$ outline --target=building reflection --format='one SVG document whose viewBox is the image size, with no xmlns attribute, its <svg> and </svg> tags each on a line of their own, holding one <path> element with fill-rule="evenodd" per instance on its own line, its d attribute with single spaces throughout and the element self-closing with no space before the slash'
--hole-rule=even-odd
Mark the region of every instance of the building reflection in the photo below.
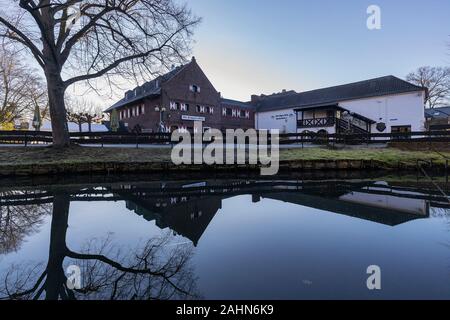
<svg viewBox="0 0 450 320">
<path fill-rule="evenodd" d="M 28 206 L 41 207 L 53 202 L 55 191 L 62 188 L 70 197 L 70 201 L 124 201 L 127 209 L 140 216 L 147 221 L 152 221 L 161 229 L 169 228 L 175 233 L 187 238 L 196 246 L 213 218 L 222 207 L 222 203 L 228 198 L 243 195 L 250 195 L 253 202 L 258 202 L 265 199 L 280 201 L 366 220 L 390 226 L 395 226 L 410 221 L 429 217 L 430 207 L 449 209 L 449 197 L 444 197 L 434 186 L 424 183 L 371 181 L 367 180 L 291 180 L 214 179 L 202 181 L 190 180 L 161 182 L 157 181 L 124 183 L 120 182 L 86 183 L 66 184 L 60 187 L 56 185 L 33 187 L 4 192 L 0 198 L 0 227 L 4 225 L 12 208 L 22 209 Z"/>
<path fill-rule="evenodd" d="M 241 195 L 251 195 L 253 203 L 266 199 L 270 199 L 326 211 L 383 224 L 389 226 L 396 226 L 417 219 L 429 218 L 430 205 L 437 207 L 448 208 L 447 199 L 436 194 L 433 190 L 390 185 L 384 182 L 313 181 L 309 182 L 297 181 L 252 181 L 248 180 L 226 181 L 215 181 L 203 181 L 175 183 L 155 185 L 151 183 L 142 185 L 121 185 L 110 189 L 116 199 L 125 200 L 126 208 L 141 216 L 148 221 L 154 221 L 157 226 L 162 229 L 169 228 L 175 233 L 187 238 L 196 246 L 210 223 L 216 214 L 222 207 L 222 202 L 228 198 Z"/>
</svg>

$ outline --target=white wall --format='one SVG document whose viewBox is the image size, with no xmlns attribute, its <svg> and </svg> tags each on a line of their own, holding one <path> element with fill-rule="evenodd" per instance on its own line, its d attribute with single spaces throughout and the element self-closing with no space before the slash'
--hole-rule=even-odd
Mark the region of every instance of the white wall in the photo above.
<svg viewBox="0 0 450 320">
<path fill-rule="evenodd" d="M 255 118 L 255 129 L 279 129 L 281 133 L 296 133 L 296 115 L 293 109 L 284 109 L 282 110 L 277 110 L 273 111 L 261 112 L 256 113 Z"/>
<path fill-rule="evenodd" d="M 424 114 L 424 92 L 413 92 L 402 94 L 376 97 L 356 100 L 344 101 L 339 103 L 339 106 L 349 110 L 360 114 L 377 122 L 384 122 L 387 128 L 384 133 L 391 133 L 391 126 L 411 125 L 411 131 L 423 131 L 425 119 Z M 377 133 L 376 124 L 372 125 L 372 133 Z"/>
<path fill-rule="evenodd" d="M 391 133 L 391 126 L 411 125 L 411 131 L 423 131 L 425 122 L 424 111 L 424 91 L 392 95 L 345 101 L 339 102 L 339 106 L 349 110 L 360 114 L 377 122 L 384 122 L 386 125 L 386 129 L 383 133 Z M 296 115 L 293 109 L 282 109 L 278 110 L 265 112 L 257 112 L 255 118 L 255 128 L 260 129 L 279 129 L 281 132 L 296 133 Z M 324 128 L 302 128 L 299 132 L 305 130 L 316 131 L 324 129 L 331 133 L 335 132 L 333 127 L 328 127 Z M 376 124 L 372 124 L 371 133 L 377 133 Z"/>
</svg>

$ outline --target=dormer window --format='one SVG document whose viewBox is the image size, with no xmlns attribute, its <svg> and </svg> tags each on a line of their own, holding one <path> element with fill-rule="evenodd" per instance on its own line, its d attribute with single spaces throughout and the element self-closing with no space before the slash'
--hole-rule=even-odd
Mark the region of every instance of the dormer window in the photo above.
<svg viewBox="0 0 450 320">
<path fill-rule="evenodd" d="M 200 87 L 196 85 L 191 85 L 190 87 L 190 91 L 196 93 L 200 93 Z"/>
</svg>

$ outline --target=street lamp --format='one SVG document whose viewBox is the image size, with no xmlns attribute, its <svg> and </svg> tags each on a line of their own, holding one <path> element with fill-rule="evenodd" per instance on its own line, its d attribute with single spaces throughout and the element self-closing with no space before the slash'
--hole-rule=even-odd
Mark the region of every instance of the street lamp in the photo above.
<svg viewBox="0 0 450 320">
<path fill-rule="evenodd" d="M 163 127 L 163 115 L 166 110 L 166 109 L 167 108 L 163 107 L 156 106 L 155 109 L 156 112 L 159 112 L 160 116 L 159 129 L 160 132 L 164 132 Z"/>
</svg>

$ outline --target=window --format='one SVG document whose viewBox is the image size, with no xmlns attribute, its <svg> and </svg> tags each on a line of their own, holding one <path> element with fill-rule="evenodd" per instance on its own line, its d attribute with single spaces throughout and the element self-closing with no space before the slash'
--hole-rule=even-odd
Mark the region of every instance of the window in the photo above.
<svg viewBox="0 0 450 320">
<path fill-rule="evenodd" d="M 392 126 L 391 128 L 391 132 L 394 133 L 406 133 L 411 132 L 411 126 Z"/>
<path fill-rule="evenodd" d="M 404 139 L 409 139 L 411 136 L 407 133 L 411 132 L 411 126 L 391 126 L 391 133 L 396 133 L 396 135 L 391 138 L 395 140 Z"/>
<path fill-rule="evenodd" d="M 200 87 L 196 85 L 191 85 L 190 87 L 190 91 L 194 92 L 195 93 L 200 93 Z"/>
<path fill-rule="evenodd" d="M 205 113 L 206 108 L 208 108 L 208 107 L 197 105 L 196 107 L 196 111 L 199 113 Z"/>
<path fill-rule="evenodd" d="M 239 112 L 239 116 L 240 118 L 244 118 L 245 116 L 245 111 L 244 110 L 240 110 Z"/>
<path fill-rule="evenodd" d="M 189 104 L 185 104 L 185 110 L 183 111 L 189 111 Z"/>
<path fill-rule="evenodd" d="M 232 116 L 233 111 L 232 113 L 233 110 L 230 108 L 226 108 L 226 115 L 228 116 Z"/>
<path fill-rule="evenodd" d="M 328 110 L 326 111 L 327 117 L 328 118 L 334 118 L 335 116 L 334 110 Z"/>
</svg>

